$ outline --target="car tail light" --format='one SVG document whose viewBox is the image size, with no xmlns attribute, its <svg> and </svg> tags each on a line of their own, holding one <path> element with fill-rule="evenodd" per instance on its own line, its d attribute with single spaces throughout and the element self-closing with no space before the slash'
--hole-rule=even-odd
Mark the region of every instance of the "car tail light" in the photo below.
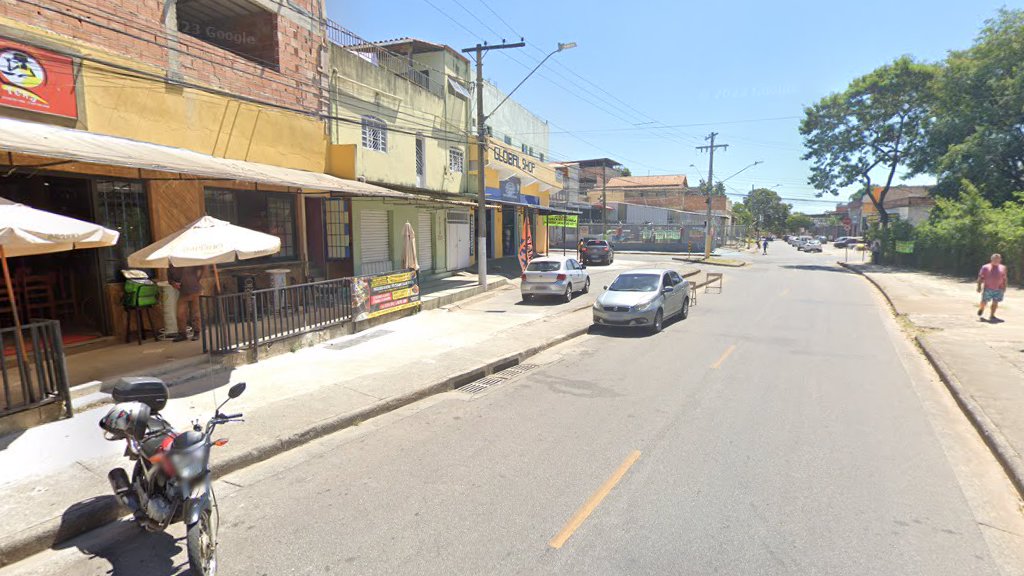
<svg viewBox="0 0 1024 576">
<path fill-rule="evenodd" d="M 610 249 L 607 247 L 602 247 L 602 250 L 606 252 Z"/>
<path fill-rule="evenodd" d="M 563 281 L 567 279 L 567 278 L 566 274 L 558 274 L 556 278 L 559 281 Z"/>
<path fill-rule="evenodd" d="M 528 280 L 527 279 L 527 276 L 525 272 L 521 275 L 521 280 L 524 281 Z"/>
</svg>

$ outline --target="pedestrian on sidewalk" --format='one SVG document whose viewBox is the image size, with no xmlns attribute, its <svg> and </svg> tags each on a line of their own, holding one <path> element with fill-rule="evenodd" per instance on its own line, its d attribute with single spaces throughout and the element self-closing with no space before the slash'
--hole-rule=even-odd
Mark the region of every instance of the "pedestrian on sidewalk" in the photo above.
<svg viewBox="0 0 1024 576">
<path fill-rule="evenodd" d="M 989 263 L 982 266 L 979 272 L 977 283 L 977 291 L 982 294 L 981 301 L 977 313 L 979 317 L 983 316 L 986 303 L 991 302 L 990 309 L 990 322 L 997 322 L 996 313 L 999 303 L 1003 300 L 1007 284 L 1007 267 L 1001 263 L 1001 255 L 997 253 L 991 256 Z"/>
<path fill-rule="evenodd" d="M 172 341 L 180 342 L 188 339 L 186 326 L 191 326 L 193 331 L 192 340 L 198 340 L 200 328 L 199 311 L 199 298 L 202 292 L 201 280 L 204 272 L 204 267 L 200 266 L 182 267 L 176 267 L 172 265 L 168 270 L 168 279 L 170 283 L 179 293 L 177 303 L 177 312 L 178 334 Z"/>
<path fill-rule="evenodd" d="M 767 238 L 767 237 L 763 239 L 763 255 L 766 255 L 769 242 Z"/>
<path fill-rule="evenodd" d="M 577 246 L 578 256 L 578 261 L 582 263 L 584 262 L 585 248 L 586 244 L 584 239 L 580 238 Z"/>
</svg>

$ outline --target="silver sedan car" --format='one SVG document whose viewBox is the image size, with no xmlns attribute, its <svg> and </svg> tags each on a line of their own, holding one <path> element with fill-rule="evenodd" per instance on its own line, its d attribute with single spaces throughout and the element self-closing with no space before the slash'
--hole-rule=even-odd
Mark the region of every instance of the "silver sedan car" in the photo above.
<svg viewBox="0 0 1024 576">
<path fill-rule="evenodd" d="M 557 297 L 567 302 L 571 301 L 575 292 L 585 293 L 589 292 L 591 281 L 588 273 L 583 265 L 573 258 L 539 257 L 530 262 L 521 277 L 521 294 L 524 301 L 530 301 L 539 296 Z"/>
<path fill-rule="evenodd" d="M 636 270 L 619 275 L 615 280 L 597 300 L 593 307 L 594 325 L 609 326 L 638 327 L 648 329 L 655 333 L 660 332 L 666 319 L 677 316 L 681 319 L 687 319 L 690 301 L 690 283 L 673 270 L 657 269 Z"/>
</svg>

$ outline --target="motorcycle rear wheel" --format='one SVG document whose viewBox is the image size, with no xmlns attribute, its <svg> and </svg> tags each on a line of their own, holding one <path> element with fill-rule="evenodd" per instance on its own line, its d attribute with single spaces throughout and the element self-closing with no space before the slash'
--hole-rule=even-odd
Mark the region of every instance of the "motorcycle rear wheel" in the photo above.
<svg viewBox="0 0 1024 576">
<path fill-rule="evenodd" d="M 207 507 L 200 513 L 198 521 L 187 528 L 187 552 L 191 573 L 196 576 L 215 576 L 217 565 L 216 534 L 213 528 L 213 512 L 211 507 Z"/>
</svg>

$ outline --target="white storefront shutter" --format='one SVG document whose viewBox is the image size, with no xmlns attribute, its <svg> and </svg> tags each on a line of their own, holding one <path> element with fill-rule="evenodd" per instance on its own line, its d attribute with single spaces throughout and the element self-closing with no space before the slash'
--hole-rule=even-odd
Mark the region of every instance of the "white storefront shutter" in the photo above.
<svg viewBox="0 0 1024 576">
<path fill-rule="evenodd" d="M 433 270 L 433 252 L 432 248 L 433 240 L 433 213 L 429 212 L 418 212 L 418 223 L 416 240 L 417 252 L 417 257 L 421 272 L 427 272 Z"/>
<path fill-rule="evenodd" d="M 374 274 L 388 272 L 394 269 L 390 256 L 390 234 L 388 218 L 388 212 L 384 210 L 363 210 L 360 214 L 361 274 Z"/>
</svg>

